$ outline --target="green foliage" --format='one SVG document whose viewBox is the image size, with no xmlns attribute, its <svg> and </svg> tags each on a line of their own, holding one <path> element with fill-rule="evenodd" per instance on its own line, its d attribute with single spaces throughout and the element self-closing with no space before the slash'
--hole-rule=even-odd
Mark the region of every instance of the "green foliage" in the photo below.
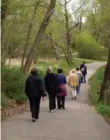
<svg viewBox="0 0 110 140">
<path fill-rule="evenodd" d="M 1 71 L 2 87 L 2 92 L 5 93 L 8 98 L 13 99 L 19 104 L 22 104 L 26 99 L 26 97 L 24 91 L 24 85 L 26 77 L 26 76 L 20 69 L 15 67 L 15 68 L 2 67 Z"/>
<path fill-rule="evenodd" d="M 7 108 L 8 106 L 8 97 L 4 94 L 6 93 L 1 93 L 1 107 L 3 108 Z"/>
<path fill-rule="evenodd" d="M 95 105 L 98 112 L 105 117 L 110 117 L 110 105 L 108 105 L 101 103 L 98 102 L 99 97 L 99 93 L 101 86 L 101 85 L 103 82 L 104 76 L 104 72 L 105 68 L 103 67 L 99 69 L 96 73 L 90 80 L 91 86 L 90 97 L 93 104 Z"/>
<path fill-rule="evenodd" d="M 59 62 L 54 59 L 51 59 L 47 60 L 41 60 L 37 61 L 36 65 L 39 71 L 39 73 L 42 73 L 40 74 L 45 75 L 48 67 L 51 66 L 52 66 L 54 72 L 57 73 L 57 69 L 60 68 L 62 68 L 63 69 L 65 74 L 67 75 L 72 68 L 76 68 L 76 67 L 80 66 L 80 65 L 84 60 L 88 63 L 91 63 L 93 61 L 82 59 L 73 59 L 73 64 L 72 65 L 68 65 L 64 59 L 61 59 Z"/>
<path fill-rule="evenodd" d="M 110 105 L 100 104 L 99 103 L 96 107 L 97 111 L 102 115 L 105 117 L 110 117 Z"/>
<path fill-rule="evenodd" d="M 93 59 L 100 59 L 103 55 L 102 54 L 104 50 L 105 52 L 105 49 L 99 45 L 96 41 L 94 37 L 87 32 L 83 32 L 79 34 L 76 38 L 76 47 L 79 53 L 80 57 L 84 58 Z"/>
<path fill-rule="evenodd" d="M 98 102 L 99 97 L 99 93 L 98 93 L 100 90 L 101 84 L 103 83 L 104 73 L 104 68 L 100 68 L 102 69 L 98 69 L 100 70 L 92 77 L 90 81 L 91 85 L 91 99 L 93 103 L 93 104 L 97 104 Z"/>
</svg>

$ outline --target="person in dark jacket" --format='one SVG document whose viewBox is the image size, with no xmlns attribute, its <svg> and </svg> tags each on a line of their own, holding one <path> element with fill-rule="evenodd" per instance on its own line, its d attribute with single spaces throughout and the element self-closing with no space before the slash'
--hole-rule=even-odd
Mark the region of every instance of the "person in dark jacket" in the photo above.
<svg viewBox="0 0 110 140">
<path fill-rule="evenodd" d="M 56 98 L 57 90 L 56 92 L 57 86 L 57 79 L 56 75 L 52 72 L 52 67 L 49 67 L 47 71 L 47 73 L 45 77 L 45 84 L 46 92 L 48 93 L 49 99 L 49 107 L 51 114 L 54 110 L 55 108 L 56 110 Z"/>
<path fill-rule="evenodd" d="M 82 73 L 83 76 L 82 83 L 86 83 L 87 68 L 86 63 L 84 60 L 83 64 L 80 65 L 80 69 Z"/>
<path fill-rule="evenodd" d="M 76 69 L 76 73 L 78 76 L 78 86 L 76 87 L 76 91 L 79 96 L 81 85 L 83 78 L 83 76 L 80 70 L 81 69 L 77 67 Z"/>
<path fill-rule="evenodd" d="M 58 69 L 58 78 L 61 90 L 57 95 L 57 99 L 58 107 L 59 111 L 61 109 L 65 109 L 65 96 L 67 95 L 67 91 L 66 84 L 67 84 L 66 77 L 63 73 L 63 70 L 62 69 Z"/>
<path fill-rule="evenodd" d="M 45 96 L 45 92 L 44 83 L 40 76 L 40 74 L 39 76 L 36 68 L 34 68 L 31 70 L 31 74 L 27 79 L 25 85 L 25 92 L 29 100 L 30 104 L 30 108 L 32 115 L 32 121 L 35 122 L 37 118 L 38 119 L 39 118 L 39 114 L 40 106 L 41 97 L 44 97 Z"/>
</svg>

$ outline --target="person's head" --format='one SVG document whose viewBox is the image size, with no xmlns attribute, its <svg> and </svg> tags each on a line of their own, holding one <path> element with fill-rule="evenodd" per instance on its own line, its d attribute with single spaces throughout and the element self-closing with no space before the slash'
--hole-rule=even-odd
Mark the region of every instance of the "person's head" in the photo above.
<svg viewBox="0 0 110 140">
<path fill-rule="evenodd" d="M 63 71 L 60 67 L 58 70 L 58 74 L 63 73 Z"/>
<path fill-rule="evenodd" d="M 79 71 L 81 69 L 77 67 L 76 70 L 77 71 Z"/>
<path fill-rule="evenodd" d="M 76 71 L 74 70 L 72 70 L 72 73 L 76 73 Z"/>
<path fill-rule="evenodd" d="M 31 71 L 32 76 L 33 75 L 35 75 L 39 72 L 38 71 L 36 67 L 33 67 Z"/>
<path fill-rule="evenodd" d="M 53 70 L 51 66 L 49 66 L 47 70 L 48 73 L 51 73 Z"/>
</svg>

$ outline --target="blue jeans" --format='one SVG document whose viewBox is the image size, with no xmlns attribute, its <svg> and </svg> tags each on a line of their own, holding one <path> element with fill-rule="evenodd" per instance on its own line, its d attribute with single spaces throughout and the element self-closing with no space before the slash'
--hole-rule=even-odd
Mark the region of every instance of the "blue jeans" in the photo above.
<svg viewBox="0 0 110 140">
<path fill-rule="evenodd" d="M 86 75 L 83 75 L 82 82 L 82 83 L 86 83 Z"/>
<path fill-rule="evenodd" d="M 80 93 L 81 83 L 80 81 L 78 85 L 76 88 L 76 91 L 78 95 Z"/>
</svg>

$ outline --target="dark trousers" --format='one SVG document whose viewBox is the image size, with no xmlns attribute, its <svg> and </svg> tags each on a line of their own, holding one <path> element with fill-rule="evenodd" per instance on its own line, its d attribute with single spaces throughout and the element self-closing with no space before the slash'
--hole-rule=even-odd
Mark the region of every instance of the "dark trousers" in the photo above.
<svg viewBox="0 0 110 140">
<path fill-rule="evenodd" d="M 84 75 L 83 78 L 83 82 L 86 83 L 86 75 Z"/>
<path fill-rule="evenodd" d="M 86 75 L 83 75 L 82 82 L 82 83 L 86 83 Z"/>
<path fill-rule="evenodd" d="M 57 99 L 58 109 L 62 109 L 60 108 L 64 109 L 65 107 L 65 96 L 61 96 L 57 97 Z"/>
<path fill-rule="evenodd" d="M 49 95 L 49 108 L 50 110 L 54 110 L 56 107 L 56 96 L 54 95 Z"/>
<path fill-rule="evenodd" d="M 41 97 L 29 97 L 30 107 L 31 112 L 32 114 L 32 118 L 36 118 L 36 120 L 39 116 L 40 105 Z"/>
<path fill-rule="evenodd" d="M 76 91 L 78 95 L 80 93 L 81 83 L 80 81 L 78 85 L 76 88 Z"/>
</svg>

